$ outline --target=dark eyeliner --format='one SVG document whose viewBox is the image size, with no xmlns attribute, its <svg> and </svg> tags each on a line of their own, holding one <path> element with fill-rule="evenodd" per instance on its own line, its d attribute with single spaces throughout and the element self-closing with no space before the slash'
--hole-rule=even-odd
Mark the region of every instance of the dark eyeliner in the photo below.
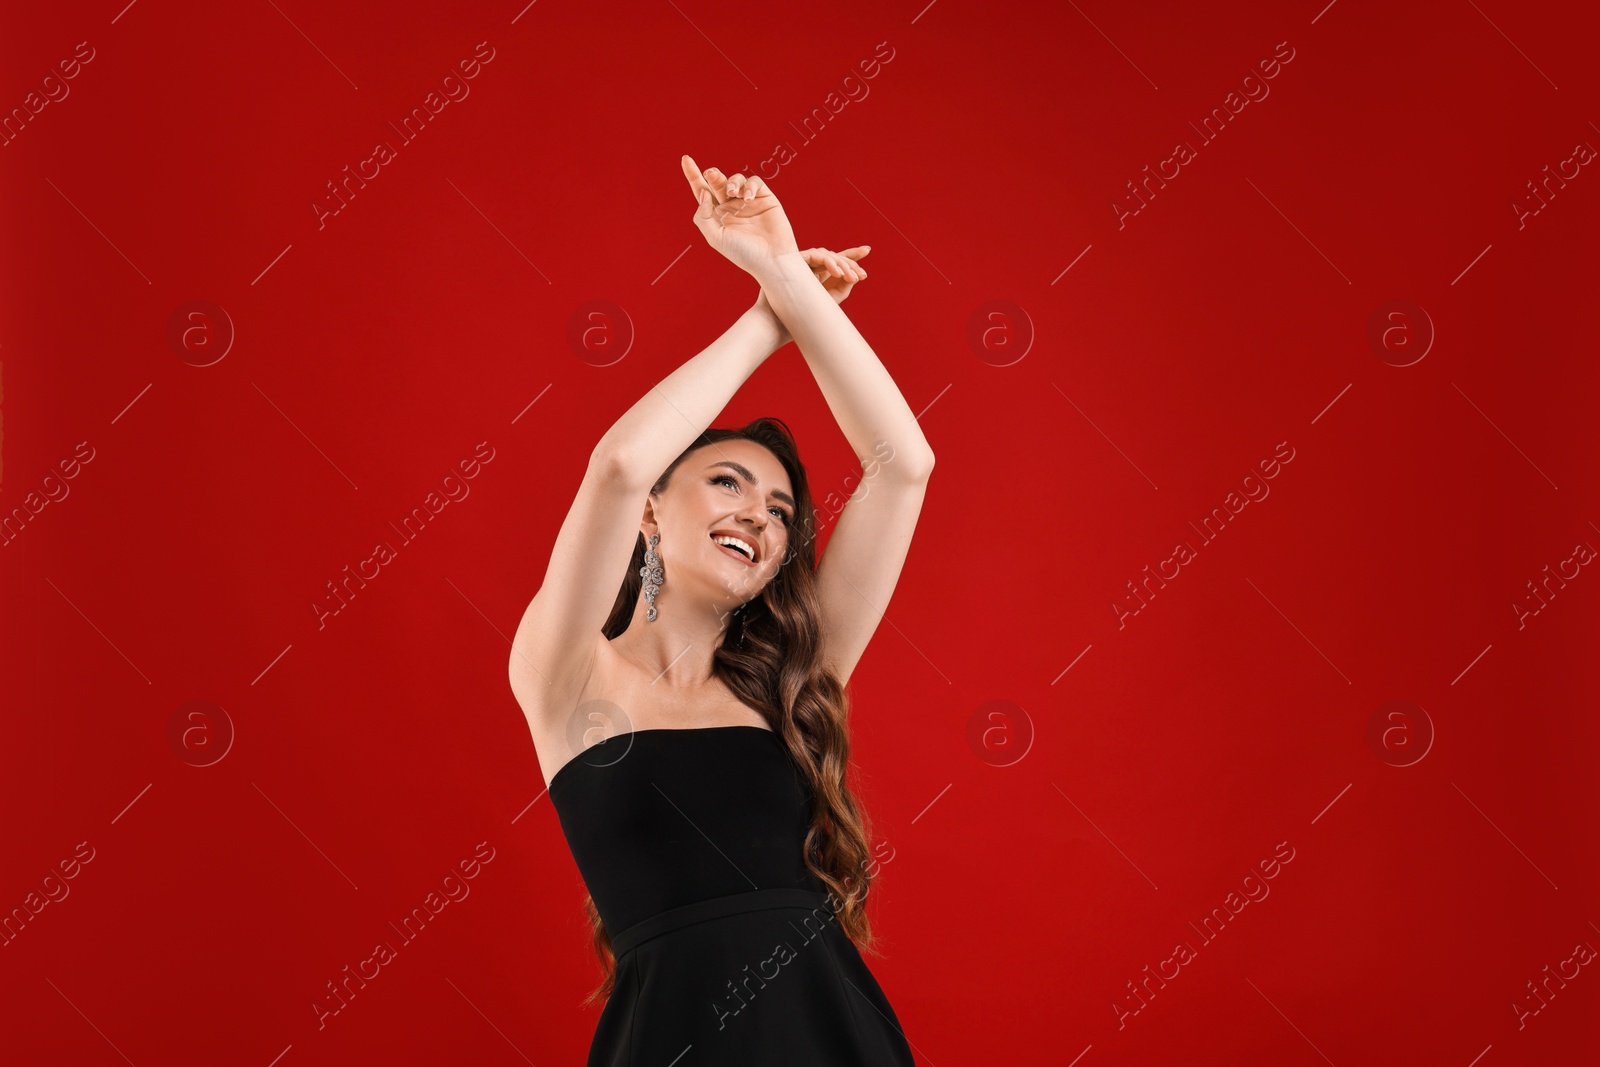
<svg viewBox="0 0 1600 1067">
<path fill-rule="evenodd" d="M 709 484 L 719 484 L 724 481 L 733 483 L 737 489 L 740 483 L 731 475 L 724 474 L 711 477 Z M 787 525 L 792 522 L 792 517 L 784 508 L 777 508 L 784 523 Z"/>
</svg>

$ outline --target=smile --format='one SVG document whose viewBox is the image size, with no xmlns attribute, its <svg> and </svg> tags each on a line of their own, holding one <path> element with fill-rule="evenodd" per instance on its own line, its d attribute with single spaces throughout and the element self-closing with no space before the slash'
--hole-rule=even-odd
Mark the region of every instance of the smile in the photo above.
<svg viewBox="0 0 1600 1067">
<path fill-rule="evenodd" d="M 757 550 L 754 545 L 742 538 L 730 535 L 712 534 L 712 540 L 723 551 L 736 557 L 748 566 L 755 566 Z"/>
</svg>

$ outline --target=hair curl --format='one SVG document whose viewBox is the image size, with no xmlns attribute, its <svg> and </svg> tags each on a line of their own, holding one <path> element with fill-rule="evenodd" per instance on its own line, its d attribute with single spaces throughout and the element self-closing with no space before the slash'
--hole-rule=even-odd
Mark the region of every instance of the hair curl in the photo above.
<svg viewBox="0 0 1600 1067">
<path fill-rule="evenodd" d="M 669 465 L 650 490 L 663 493 L 673 472 L 694 449 L 728 439 L 748 439 L 770 450 L 787 471 L 797 507 L 784 561 L 760 594 L 733 611 L 721 645 L 713 653 L 712 672 L 744 703 L 760 713 L 784 743 L 813 790 L 813 809 L 803 846 L 805 865 L 841 904 L 834 910 L 841 928 L 860 949 L 881 956 L 864 907 L 876 865 L 869 860 L 869 822 L 845 781 L 849 762 L 848 699 L 844 687 L 823 662 L 820 606 L 816 585 L 816 514 L 796 444 L 783 420 L 761 417 L 739 428 L 708 428 Z M 620 590 L 602 633 L 610 640 L 629 628 L 640 595 L 646 543 L 641 531 Z M 616 963 L 608 933 L 590 894 L 582 904 L 592 928 L 592 941 L 604 979 L 584 1000 L 585 1005 L 608 998 L 614 989 Z"/>
</svg>

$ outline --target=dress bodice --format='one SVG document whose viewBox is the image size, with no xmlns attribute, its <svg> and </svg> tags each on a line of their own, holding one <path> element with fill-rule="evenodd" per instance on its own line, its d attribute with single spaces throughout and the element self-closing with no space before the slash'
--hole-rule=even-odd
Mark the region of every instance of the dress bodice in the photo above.
<svg viewBox="0 0 1600 1067">
<path fill-rule="evenodd" d="M 593 745 L 559 769 L 549 783 L 549 795 L 573 857 L 606 928 L 612 935 L 671 908 L 758 889 L 825 887 L 803 864 L 804 838 L 811 819 L 812 791 L 781 737 L 765 727 L 736 725 L 705 728 L 656 728 L 618 734 Z"/>
</svg>

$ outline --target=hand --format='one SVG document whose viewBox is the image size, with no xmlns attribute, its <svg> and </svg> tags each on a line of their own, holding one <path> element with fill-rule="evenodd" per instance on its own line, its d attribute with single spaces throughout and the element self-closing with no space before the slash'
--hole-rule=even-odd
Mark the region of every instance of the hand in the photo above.
<svg viewBox="0 0 1600 1067">
<path fill-rule="evenodd" d="M 755 274 L 767 267 L 780 256 L 799 251 L 792 230 L 781 205 L 761 178 L 737 174 L 728 179 L 715 167 L 702 172 L 687 154 L 681 160 L 684 173 L 699 204 L 693 220 L 712 247 L 746 271 Z"/>
</svg>

